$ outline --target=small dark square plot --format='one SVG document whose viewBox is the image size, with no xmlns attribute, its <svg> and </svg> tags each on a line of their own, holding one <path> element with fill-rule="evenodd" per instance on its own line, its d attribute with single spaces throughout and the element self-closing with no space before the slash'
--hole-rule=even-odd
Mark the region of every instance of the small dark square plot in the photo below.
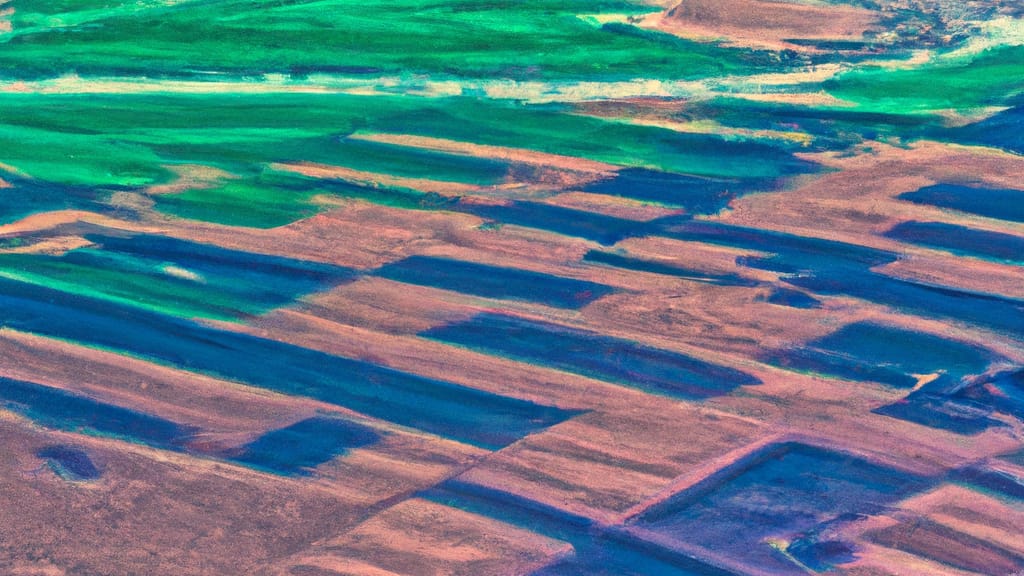
<svg viewBox="0 0 1024 576">
<path fill-rule="evenodd" d="M 794 566 L 770 545 L 769 540 L 786 541 L 841 515 L 876 513 L 890 504 L 924 488 L 929 483 L 926 479 L 853 456 L 799 443 L 786 443 L 767 447 L 746 460 L 723 470 L 691 489 L 650 510 L 635 521 L 637 525 L 669 539 L 699 545 L 713 551 L 726 554 L 779 573 L 788 573 Z"/>
</svg>

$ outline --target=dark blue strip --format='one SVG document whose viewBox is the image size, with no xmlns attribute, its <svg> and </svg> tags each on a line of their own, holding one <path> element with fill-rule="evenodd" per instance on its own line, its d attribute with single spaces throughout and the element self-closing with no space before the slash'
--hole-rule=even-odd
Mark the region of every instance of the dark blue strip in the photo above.
<svg viewBox="0 0 1024 576">
<path fill-rule="evenodd" d="M 507 268 L 437 257 L 414 256 L 386 265 L 376 271 L 376 276 L 407 283 L 427 286 L 490 298 L 523 300 L 563 308 L 580 308 L 614 291 L 612 287 L 596 283 L 512 268 Z"/>
<path fill-rule="evenodd" d="M 961 226 L 935 222 L 915 222 L 900 223 L 884 235 L 904 242 L 948 250 L 955 254 L 1024 264 L 1024 238 L 1012 235 L 973 229 Z M 1018 192 L 1019 197 L 1018 201 L 1024 206 L 1024 192 Z"/>
<path fill-rule="evenodd" d="M 577 412 L 544 406 L 336 356 L 254 336 L 213 329 L 192 322 L 87 297 L 76 296 L 15 281 L 0 279 L 0 326 L 116 349 L 152 360 L 289 394 L 311 397 L 394 422 L 490 449 L 505 446 L 531 433 L 574 416 Z"/>
<path fill-rule="evenodd" d="M 425 337 L 564 370 L 657 393 L 684 398 L 702 398 L 725 394 L 739 386 L 758 384 L 759 379 L 734 369 L 705 362 L 682 354 L 649 347 L 625 340 L 585 331 L 493 313 L 484 313 L 464 322 L 430 329 L 420 334 Z"/>
</svg>

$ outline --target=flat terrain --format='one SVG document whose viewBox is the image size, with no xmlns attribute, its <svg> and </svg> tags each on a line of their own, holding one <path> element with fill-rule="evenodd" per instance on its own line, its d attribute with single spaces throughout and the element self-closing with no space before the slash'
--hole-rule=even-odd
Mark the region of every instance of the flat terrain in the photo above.
<svg viewBox="0 0 1024 576">
<path fill-rule="evenodd" d="M 0 0 L 0 573 L 15 575 L 520 575 L 741 576 L 828 573 L 864 575 L 1024 575 L 1024 10 L 1016 1 L 781 0 L 651 1 Z"/>
</svg>

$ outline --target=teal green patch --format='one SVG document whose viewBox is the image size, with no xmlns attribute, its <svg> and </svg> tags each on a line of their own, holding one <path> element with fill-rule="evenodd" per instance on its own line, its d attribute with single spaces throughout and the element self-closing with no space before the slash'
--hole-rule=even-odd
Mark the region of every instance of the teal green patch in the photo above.
<svg viewBox="0 0 1024 576">
<path fill-rule="evenodd" d="M 447 74 L 466 77 L 557 78 L 693 78 L 722 73 L 740 73 L 757 64 L 758 56 L 748 51 L 681 40 L 666 34 L 645 31 L 626 23 L 601 24 L 601 19 L 581 15 L 609 15 L 622 21 L 656 10 L 637 1 L 529 0 L 514 3 L 471 0 L 438 3 L 421 0 L 374 1 L 330 0 L 283 0 L 271 3 L 242 0 L 215 0 L 183 2 L 42 2 L 35 0 L 15 0 L 14 33 L 0 52 L 0 75 L 47 77 L 73 72 L 102 75 L 195 76 L 211 70 L 236 74 L 335 72 Z"/>
<path fill-rule="evenodd" d="M 987 50 L 971 57 L 940 57 L 931 63 L 909 69 L 889 69 L 877 67 L 867 67 L 849 72 L 824 85 L 829 92 L 838 98 L 855 102 L 863 109 L 886 113 L 908 113 L 949 109 L 963 111 L 981 107 L 1005 105 L 1009 98 L 1024 91 L 1024 85 L 1021 81 L 1021 72 L 1024 68 L 1024 46 L 1005 46 Z"/>
<path fill-rule="evenodd" d="M 347 184 L 288 176 L 269 170 L 273 163 L 318 162 L 373 173 L 484 185 L 501 184 L 510 170 L 509 163 L 347 138 L 354 133 L 408 134 L 535 150 L 628 166 L 729 179 L 776 178 L 811 170 L 813 165 L 796 158 L 786 148 L 736 137 L 684 133 L 573 114 L 569 108 L 455 98 L 434 99 L 404 96 L 364 96 L 319 94 L 217 95 L 97 95 L 93 96 L 0 94 L 0 139 L 8 138 L 10 146 L 0 149 L 0 160 L 38 179 L 69 185 L 104 186 L 142 186 L 169 182 L 175 177 L 165 166 L 192 162 L 217 167 L 239 176 L 206 188 L 156 197 L 157 209 L 176 216 L 242 226 L 275 227 L 315 214 L 319 209 L 311 199 L 321 193 L 402 207 L 433 208 L 446 205 L 442 198 L 409 190 Z"/>
<path fill-rule="evenodd" d="M 60 256 L 33 254 L 0 254 L 0 275 L 69 293 L 89 296 L 186 318 L 199 317 L 228 320 L 259 314 L 291 302 L 302 295 L 348 281 L 354 277 L 351 271 L 339 267 L 225 249 L 214 246 L 158 236 L 143 235 L 126 238 L 110 236 L 88 235 L 94 246 L 72 250 Z"/>
</svg>

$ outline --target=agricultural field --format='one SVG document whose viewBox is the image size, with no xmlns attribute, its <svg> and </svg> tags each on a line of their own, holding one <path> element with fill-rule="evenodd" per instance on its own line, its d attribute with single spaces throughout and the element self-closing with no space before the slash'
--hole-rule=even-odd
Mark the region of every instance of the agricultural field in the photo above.
<svg viewBox="0 0 1024 576">
<path fill-rule="evenodd" d="M 0 573 L 14 576 L 215 575 L 322 576 L 756 576 L 828 573 L 855 576 L 1020 576 L 1024 566 L 1024 4 L 1010 0 L 0 0 Z"/>
</svg>

